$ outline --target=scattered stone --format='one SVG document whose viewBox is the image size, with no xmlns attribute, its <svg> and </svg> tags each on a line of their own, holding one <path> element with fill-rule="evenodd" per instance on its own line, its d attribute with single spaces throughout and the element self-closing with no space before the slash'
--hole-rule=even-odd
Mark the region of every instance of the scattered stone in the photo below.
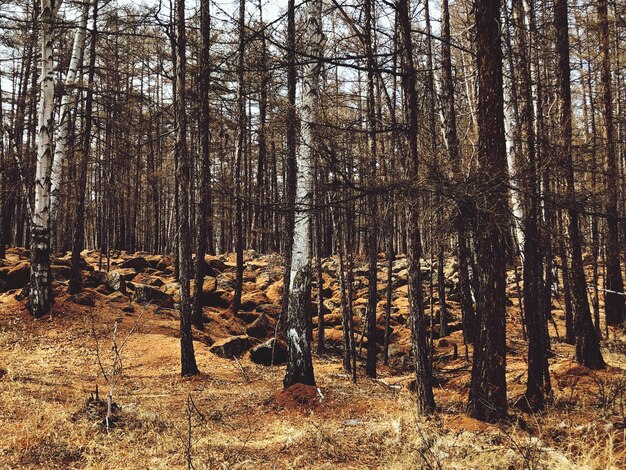
<svg viewBox="0 0 626 470">
<path fill-rule="evenodd" d="M 53 279 L 58 280 L 66 280 L 70 278 L 71 272 L 71 268 L 67 266 L 63 265 L 51 265 L 51 270 L 53 277 Z"/>
<path fill-rule="evenodd" d="M 241 300 L 241 309 L 243 310 L 250 311 L 255 310 L 258 306 L 270 303 L 269 299 L 264 293 L 257 291 L 258 292 L 247 293 L 243 294 Z"/>
<path fill-rule="evenodd" d="M 105 283 L 107 274 L 105 271 L 99 270 L 95 270 L 88 272 L 83 281 L 83 287 L 95 288 Z"/>
<path fill-rule="evenodd" d="M 207 255 L 205 257 L 205 274 L 216 277 L 218 274 L 223 273 L 226 269 L 226 264 L 222 260 L 215 256 Z"/>
<path fill-rule="evenodd" d="M 105 285 L 113 291 L 117 291 L 122 293 L 126 293 L 126 280 L 119 271 L 111 271 L 105 274 Z"/>
<path fill-rule="evenodd" d="M 202 301 L 203 305 L 208 307 L 219 308 L 228 308 L 230 305 L 230 300 L 228 297 L 228 293 L 221 289 L 210 292 L 203 292 Z"/>
<path fill-rule="evenodd" d="M 20 289 L 25 287 L 29 283 L 30 279 L 30 263 L 25 261 L 19 263 L 7 271 L 5 279 L 4 291 L 15 289 Z"/>
<path fill-rule="evenodd" d="M 91 307 L 95 307 L 95 301 L 92 294 L 86 291 L 84 291 L 71 296 L 69 296 L 67 300 L 76 304 Z"/>
<path fill-rule="evenodd" d="M 248 336 L 260 339 L 268 336 L 273 330 L 273 326 L 270 322 L 267 316 L 263 313 L 261 313 L 256 320 L 255 320 L 246 328 L 246 332 Z"/>
<path fill-rule="evenodd" d="M 133 269 L 137 272 L 143 272 L 146 268 L 150 267 L 150 264 L 144 257 L 138 256 L 129 259 L 123 262 L 119 267 L 126 269 Z"/>
<path fill-rule="evenodd" d="M 250 359 L 255 363 L 263 365 L 278 365 L 286 363 L 288 358 L 287 353 L 287 348 L 285 343 L 281 341 L 276 341 L 273 337 L 267 341 L 261 344 L 256 346 L 250 350 Z M 273 354 L 273 361 L 272 358 L 272 352 Z"/>
<path fill-rule="evenodd" d="M 220 357 L 231 359 L 240 356 L 248 350 L 252 345 L 251 339 L 246 335 L 241 335 L 239 336 L 234 336 L 218 341 L 211 346 L 209 350 L 214 354 Z"/>
<path fill-rule="evenodd" d="M 174 300 L 172 296 L 154 287 L 144 284 L 135 284 L 135 287 L 132 300 L 140 304 L 152 304 L 167 308 L 174 308 Z"/>
</svg>

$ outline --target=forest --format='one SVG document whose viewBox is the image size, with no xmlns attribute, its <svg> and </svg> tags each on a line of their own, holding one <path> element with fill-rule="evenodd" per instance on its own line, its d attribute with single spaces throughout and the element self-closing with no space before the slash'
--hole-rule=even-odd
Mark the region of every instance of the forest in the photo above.
<svg viewBox="0 0 626 470">
<path fill-rule="evenodd" d="M 0 465 L 4 468 L 169 468 L 626 469 L 626 305 L 624 289 L 626 233 L 626 3 L 614 0 L 75 0 L 0 0 Z"/>
</svg>

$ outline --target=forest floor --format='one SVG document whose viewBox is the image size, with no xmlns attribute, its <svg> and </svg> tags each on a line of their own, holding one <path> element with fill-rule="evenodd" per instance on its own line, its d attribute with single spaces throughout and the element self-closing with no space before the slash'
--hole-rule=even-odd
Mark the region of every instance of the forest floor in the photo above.
<svg viewBox="0 0 626 470">
<path fill-rule="evenodd" d="M 26 262 L 28 253 L 13 248 L 0 272 L 6 292 L 0 295 L 0 467 L 5 468 L 185 468 L 190 461 L 194 468 L 480 468 L 492 469 L 549 468 L 626 468 L 626 337 L 616 328 L 602 344 L 607 370 L 591 371 L 573 362 L 574 347 L 559 341 L 551 324 L 553 356 L 550 365 L 554 398 L 544 412 L 532 414 L 510 407 L 511 420 L 493 426 L 471 419 L 464 413 L 470 376 L 460 330 L 434 342 L 437 414 L 429 420 L 417 417 L 410 385 L 413 376 L 408 358 L 408 330 L 406 323 L 406 286 L 401 259 L 395 278 L 391 366 L 379 366 L 379 380 L 368 379 L 360 366 L 356 385 L 342 368 L 340 353 L 341 335 L 336 304 L 324 303 L 329 310 L 326 334 L 330 352 L 313 357 L 318 389 L 298 386 L 283 392 L 284 365 L 271 366 L 254 363 L 246 350 L 236 359 L 219 356 L 234 334 L 260 344 L 263 335 L 247 336 L 251 322 L 263 314 L 269 338 L 280 301 L 280 258 L 248 254 L 243 314 L 234 319 L 227 306 L 234 275 L 232 257 L 212 258 L 205 312 L 208 321 L 204 332 L 194 330 L 196 355 L 201 375 L 181 379 L 177 313 L 167 296 L 176 300 L 171 259 L 142 255 L 150 263 L 130 261 L 142 257 L 120 254 L 111 265 L 127 279 L 127 295 L 114 290 L 116 279 L 106 279 L 98 272 L 98 253 L 86 253 L 86 275 L 92 286 L 76 297 L 66 295 L 67 257 L 54 261 L 56 303 L 51 316 L 36 320 L 28 314 L 21 290 L 18 271 Z M 524 393 L 526 373 L 526 344 L 522 337 L 514 285 L 510 283 L 507 331 L 507 379 L 510 404 Z M 138 294 L 142 284 L 153 284 L 166 295 L 141 306 Z M 337 282 L 332 273 L 333 260 L 328 259 L 324 287 L 329 298 L 337 299 Z M 356 322 L 359 329 L 364 276 L 357 267 Z M 109 430 L 104 423 L 106 397 L 113 384 L 114 404 Z M 117 323 L 115 338 L 122 367 L 111 373 L 113 334 Z M 561 339 L 564 335 L 564 315 L 556 301 L 553 316 Z M 458 304 L 450 300 L 451 324 L 458 323 Z M 454 292 L 454 269 L 447 271 Z"/>
</svg>

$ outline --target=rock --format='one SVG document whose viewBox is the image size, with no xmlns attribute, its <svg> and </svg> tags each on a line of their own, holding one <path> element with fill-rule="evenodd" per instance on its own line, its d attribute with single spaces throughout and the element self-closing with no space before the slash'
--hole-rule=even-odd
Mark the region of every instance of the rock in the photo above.
<svg viewBox="0 0 626 470">
<path fill-rule="evenodd" d="M 111 271 L 106 273 L 104 282 L 107 287 L 113 291 L 117 291 L 122 293 L 126 293 L 126 282 L 125 278 L 121 275 L 119 271 Z"/>
<path fill-rule="evenodd" d="M 250 359 L 255 363 L 263 365 L 277 365 L 286 363 L 288 358 L 286 345 L 281 341 L 277 341 L 273 338 L 255 347 L 250 350 Z M 272 351 L 273 353 L 273 359 L 272 356 Z"/>
<path fill-rule="evenodd" d="M 260 339 L 267 337 L 274 329 L 272 324 L 267 316 L 263 312 L 245 329 L 248 336 Z"/>
<path fill-rule="evenodd" d="M 210 347 L 209 351 L 220 357 L 231 359 L 240 356 L 248 350 L 252 345 L 251 338 L 245 335 L 241 335 L 239 336 L 234 336 L 223 339 L 215 343 Z"/>
<path fill-rule="evenodd" d="M 260 290 L 267 290 L 271 283 L 271 279 L 268 273 L 262 273 L 257 276 L 255 281 L 256 287 Z"/>
<path fill-rule="evenodd" d="M 144 257 L 138 256 L 129 259 L 123 262 L 119 267 L 126 269 L 133 269 L 137 272 L 141 272 L 147 268 L 150 267 L 150 263 Z"/>
<path fill-rule="evenodd" d="M 282 309 L 280 305 L 280 304 L 265 303 L 265 304 L 260 305 L 254 310 L 257 312 L 262 312 L 271 317 L 277 318 L 281 313 Z"/>
<path fill-rule="evenodd" d="M 255 321 L 261 316 L 262 312 L 254 311 L 253 312 L 239 311 L 236 316 L 236 318 L 240 319 L 244 324 L 249 325 L 253 323 Z"/>
<path fill-rule="evenodd" d="M 167 308 L 174 308 L 174 300 L 172 296 L 154 287 L 144 284 L 135 284 L 135 289 L 133 295 L 133 301 L 142 304 L 152 304 Z"/>
<path fill-rule="evenodd" d="M 241 310 L 251 311 L 255 309 L 259 306 L 270 303 L 269 299 L 264 293 L 257 291 L 258 292 L 247 293 L 243 294 L 241 300 Z"/>
<path fill-rule="evenodd" d="M 281 305 L 282 301 L 283 287 L 283 279 L 274 283 L 269 286 L 265 293 L 269 301 L 274 304 Z"/>
<path fill-rule="evenodd" d="M 76 304 L 91 307 L 95 307 L 95 301 L 93 297 L 93 294 L 86 291 L 70 296 L 67 300 Z"/>
<path fill-rule="evenodd" d="M 161 287 L 165 285 L 165 282 L 160 278 L 156 277 L 152 277 L 148 280 L 147 284 L 157 288 Z"/>
<path fill-rule="evenodd" d="M 203 292 L 202 298 L 202 302 L 203 306 L 218 308 L 228 308 L 230 305 L 230 300 L 227 292 L 221 289 L 219 289 L 209 292 Z"/>
<path fill-rule="evenodd" d="M 104 295 L 108 295 L 115 291 L 112 290 L 112 289 L 105 284 L 102 284 L 96 287 L 96 291 Z"/>
<path fill-rule="evenodd" d="M 53 279 L 58 280 L 66 280 L 70 278 L 71 270 L 71 268 L 67 266 L 63 265 L 51 265 L 51 269 L 53 277 Z"/>
<path fill-rule="evenodd" d="M 205 274 L 210 275 L 215 277 L 218 274 L 223 273 L 226 269 L 226 264 L 222 260 L 215 256 L 207 255 L 205 257 L 205 262 L 206 270 Z"/>
<path fill-rule="evenodd" d="M 129 301 L 128 297 L 127 297 L 123 294 L 119 292 L 113 292 L 115 293 L 111 294 L 107 300 L 108 303 L 128 303 Z"/>
<path fill-rule="evenodd" d="M 216 291 L 218 286 L 218 283 L 216 278 L 211 276 L 205 276 L 202 287 L 202 290 L 203 294 L 208 294 L 212 293 Z"/>
<path fill-rule="evenodd" d="M 15 289 L 20 289 L 25 287 L 29 283 L 30 279 L 30 263 L 25 261 L 19 263 L 7 271 L 5 279 L 4 291 Z"/>
<path fill-rule="evenodd" d="M 115 272 L 119 273 L 126 281 L 131 281 L 137 276 L 137 272 L 134 269 L 130 268 L 117 268 L 116 267 Z"/>
<path fill-rule="evenodd" d="M 158 271 L 164 272 L 168 272 L 173 271 L 173 261 L 170 257 L 166 256 L 165 256 L 160 259 L 160 260 L 155 267 Z"/>
<path fill-rule="evenodd" d="M 104 284 L 105 284 L 106 280 L 107 272 L 100 270 L 94 270 L 89 272 L 88 272 L 83 282 L 83 286 L 86 287 L 95 288 Z"/>
</svg>

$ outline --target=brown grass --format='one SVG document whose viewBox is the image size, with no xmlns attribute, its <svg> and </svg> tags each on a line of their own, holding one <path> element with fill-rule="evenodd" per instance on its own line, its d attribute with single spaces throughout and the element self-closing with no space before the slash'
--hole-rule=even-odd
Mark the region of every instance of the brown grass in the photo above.
<svg viewBox="0 0 626 470">
<path fill-rule="evenodd" d="M 323 397 L 306 395 L 303 406 L 292 406 L 281 392 L 284 368 L 254 365 L 246 355 L 240 360 L 245 376 L 236 362 L 212 355 L 205 341 L 196 341 L 195 347 L 201 375 L 187 380 L 179 377 L 179 344 L 176 320 L 149 306 L 123 351 L 123 373 L 113 398 L 121 408 L 116 426 L 106 432 L 96 415 L 84 412 L 87 401 L 98 385 L 100 397 L 105 398 L 106 384 L 99 369 L 89 308 L 67 302 L 60 288 L 52 317 L 33 321 L 22 304 L 9 294 L 0 295 L 0 466 L 4 468 L 146 468 L 157 469 L 186 468 L 189 454 L 194 468 L 394 468 L 487 468 L 491 469 L 588 468 L 626 468 L 624 417 L 626 356 L 616 348 L 603 350 L 610 367 L 604 371 L 588 371 L 572 362 L 573 346 L 554 342 L 555 357 L 551 361 L 554 401 L 545 411 L 534 415 L 511 409 L 511 421 L 493 426 L 468 418 L 464 412 L 470 372 L 465 364 L 460 332 L 447 338 L 459 345 L 459 359 L 451 360 L 451 345 L 437 347 L 439 387 L 434 391 L 440 413 L 427 420 L 417 417 L 410 387 L 411 370 L 380 367 L 382 382 L 371 381 L 359 369 L 359 383 L 352 385 L 337 356 L 314 357 L 317 384 Z M 129 315 L 120 310 L 126 304 L 111 303 L 102 295 L 92 311 L 103 365 L 111 363 L 111 328 L 117 318 L 119 326 L 118 338 L 124 337 L 140 313 Z M 508 375 L 510 401 L 523 393 L 525 380 L 525 343 L 520 339 L 515 307 L 511 308 Z M 615 342 L 625 341 L 617 330 Z M 562 328 L 558 310 L 555 317 Z M 190 429 L 192 446 L 188 451 Z"/>
</svg>

